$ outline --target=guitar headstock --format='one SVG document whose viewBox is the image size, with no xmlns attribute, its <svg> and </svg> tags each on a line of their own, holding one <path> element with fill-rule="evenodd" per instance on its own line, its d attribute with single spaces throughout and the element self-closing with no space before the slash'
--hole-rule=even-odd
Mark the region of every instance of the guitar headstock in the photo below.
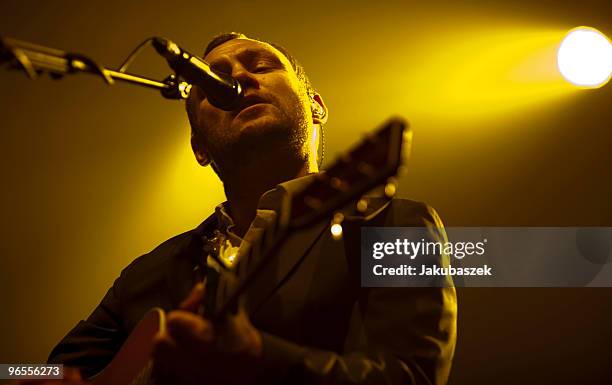
<svg viewBox="0 0 612 385">
<path fill-rule="evenodd" d="M 295 228 L 309 225 L 323 218 L 335 210 L 360 197 L 367 192 L 387 183 L 388 178 L 396 175 L 402 162 L 402 156 L 409 150 L 411 137 L 407 122 L 400 118 L 392 118 L 342 156 L 324 172 L 320 173 L 305 189 L 293 195 L 290 205 L 291 209 L 288 220 L 288 228 Z"/>
</svg>

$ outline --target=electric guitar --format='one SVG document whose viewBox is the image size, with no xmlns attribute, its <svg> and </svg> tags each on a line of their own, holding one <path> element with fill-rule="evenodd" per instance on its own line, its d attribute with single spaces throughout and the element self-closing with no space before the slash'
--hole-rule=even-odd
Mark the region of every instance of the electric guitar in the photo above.
<svg viewBox="0 0 612 385">
<path fill-rule="evenodd" d="M 383 186 L 388 200 L 395 194 L 395 176 L 410 145 L 411 133 L 403 120 L 395 118 L 389 121 L 350 150 L 325 171 L 318 174 L 301 190 L 289 197 L 289 201 L 257 239 L 249 245 L 248 250 L 240 249 L 236 262 L 229 268 L 222 270 L 219 277 L 215 307 L 205 306 L 204 315 L 215 322 L 223 322 L 224 317 L 237 311 L 243 295 L 266 267 L 289 234 L 327 219 L 332 213 L 357 201 L 356 211 L 365 211 L 362 195 Z M 165 329 L 165 313 L 157 308 L 149 311 L 135 328 L 109 365 L 92 379 L 93 385 L 133 385 L 150 383 L 150 357 L 153 347 L 153 338 Z M 342 214 L 337 213 L 333 216 L 331 230 L 335 237 L 340 237 Z"/>
</svg>

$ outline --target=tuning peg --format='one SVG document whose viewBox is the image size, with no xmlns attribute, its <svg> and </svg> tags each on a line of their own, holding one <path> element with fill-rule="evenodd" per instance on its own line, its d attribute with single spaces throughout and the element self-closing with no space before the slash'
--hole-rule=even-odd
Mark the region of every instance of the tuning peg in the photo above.
<svg viewBox="0 0 612 385">
<path fill-rule="evenodd" d="M 349 188 L 348 187 L 345 182 L 341 181 L 343 180 L 337 177 L 332 177 L 329 181 L 330 186 L 336 190 L 341 191 L 345 191 Z"/>
<path fill-rule="evenodd" d="M 397 176 L 402 177 L 402 176 L 406 176 L 408 173 L 408 169 L 406 165 L 404 164 L 402 164 L 398 167 L 397 172 Z"/>
<path fill-rule="evenodd" d="M 366 162 L 362 161 L 357 166 L 357 170 L 362 174 L 367 176 L 372 177 L 376 175 L 376 171 L 374 167 Z"/>
<path fill-rule="evenodd" d="M 357 211 L 362 214 L 365 213 L 368 207 L 369 203 L 368 199 L 365 197 L 363 197 L 357 202 L 356 207 Z"/>
<path fill-rule="evenodd" d="M 331 224 L 330 231 L 334 240 L 338 240 L 342 239 L 343 229 L 341 223 L 342 223 L 344 219 L 344 215 L 342 213 L 336 212 L 331 220 Z"/>
<path fill-rule="evenodd" d="M 405 129 L 402 135 L 404 140 L 411 141 L 413 137 L 413 131 L 409 129 Z"/>
<path fill-rule="evenodd" d="M 385 195 L 389 198 L 391 198 L 395 195 L 397 188 L 397 182 L 396 178 L 392 177 L 387 179 L 387 183 L 385 186 L 384 191 Z"/>
</svg>

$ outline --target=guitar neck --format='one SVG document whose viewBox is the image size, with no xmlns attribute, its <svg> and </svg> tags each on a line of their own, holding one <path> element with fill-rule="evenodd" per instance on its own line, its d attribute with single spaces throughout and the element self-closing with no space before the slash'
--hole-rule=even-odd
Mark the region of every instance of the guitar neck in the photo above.
<svg viewBox="0 0 612 385">
<path fill-rule="evenodd" d="M 359 199 L 365 194 L 375 188 L 385 185 L 385 194 L 389 199 L 395 194 L 395 185 L 388 179 L 395 176 L 402 161 L 402 151 L 404 147 L 409 147 L 411 136 L 407 128 L 407 123 L 401 119 L 392 119 L 373 134 L 369 135 L 360 143 L 347 153 L 342 156 L 324 172 L 318 174 L 302 189 L 294 193 L 289 193 L 288 202 L 282 209 L 255 240 L 246 251 L 242 249 L 238 254 L 236 264 L 226 272 L 221 273 L 217 288 L 217 305 L 214 309 L 208 308 L 206 314 L 214 320 L 222 320 L 230 313 L 237 313 L 241 297 L 278 253 L 283 243 L 290 234 L 296 230 L 310 226 L 328 217 L 335 211 Z"/>
</svg>

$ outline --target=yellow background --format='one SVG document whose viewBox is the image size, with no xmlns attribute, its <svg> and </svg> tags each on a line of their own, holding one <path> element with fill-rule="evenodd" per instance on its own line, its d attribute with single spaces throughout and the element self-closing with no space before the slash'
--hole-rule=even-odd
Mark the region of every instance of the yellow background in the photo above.
<svg viewBox="0 0 612 385">
<path fill-rule="evenodd" d="M 612 84 L 597 90 L 578 90 L 561 81 L 554 65 L 555 48 L 567 30 L 580 25 L 592 26 L 612 36 L 611 7 L 607 1 L 564 2 L 523 0 L 510 2 L 404 1 L 353 2 L 316 0 L 295 2 L 249 1 L 118 2 L 4 0 L 0 2 L 0 34 L 53 47 L 87 54 L 108 67 L 117 67 L 135 45 L 151 35 L 167 36 L 192 52 L 200 52 L 214 34 L 234 30 L 282 44 L 300 60 L 331 111 L 326 131 L 328 162 L 392 114 L 406 116 L 414 130 L 413 152 L 408 175 L 401 180 L 400 196 L 428 202 L 436 208 L 447 225 L 563 226 L 612 225 Z M 211 170 L 198 167 L 188 147 L 189 130 L 182 103 L 162 99 L 156 92 L 121 84 L 109 87 L 93 76 L 79 75 L 58 82 L 45 77 L 31 82 L 21 73 L 4 71 L 0 73 L 0 204 L 2 209 L 0 252 L 0 363 L 43 362 L 52 346 L 79 320 L 87 316 L 125 265 L 171 236 L 197 226 L 223 198 L 223 189 Z M 605 289 L 472 289 L 459 291 L 459 341 L 451 383 L 485 383 L 486 378 L 501 383 L 593 383 L 610 374 L 609 355 L 612 291 Z M 161 79 L 169 73 L 163 61 L 150 50 L 137 59 L 130 71 Z"/>
</svg>

